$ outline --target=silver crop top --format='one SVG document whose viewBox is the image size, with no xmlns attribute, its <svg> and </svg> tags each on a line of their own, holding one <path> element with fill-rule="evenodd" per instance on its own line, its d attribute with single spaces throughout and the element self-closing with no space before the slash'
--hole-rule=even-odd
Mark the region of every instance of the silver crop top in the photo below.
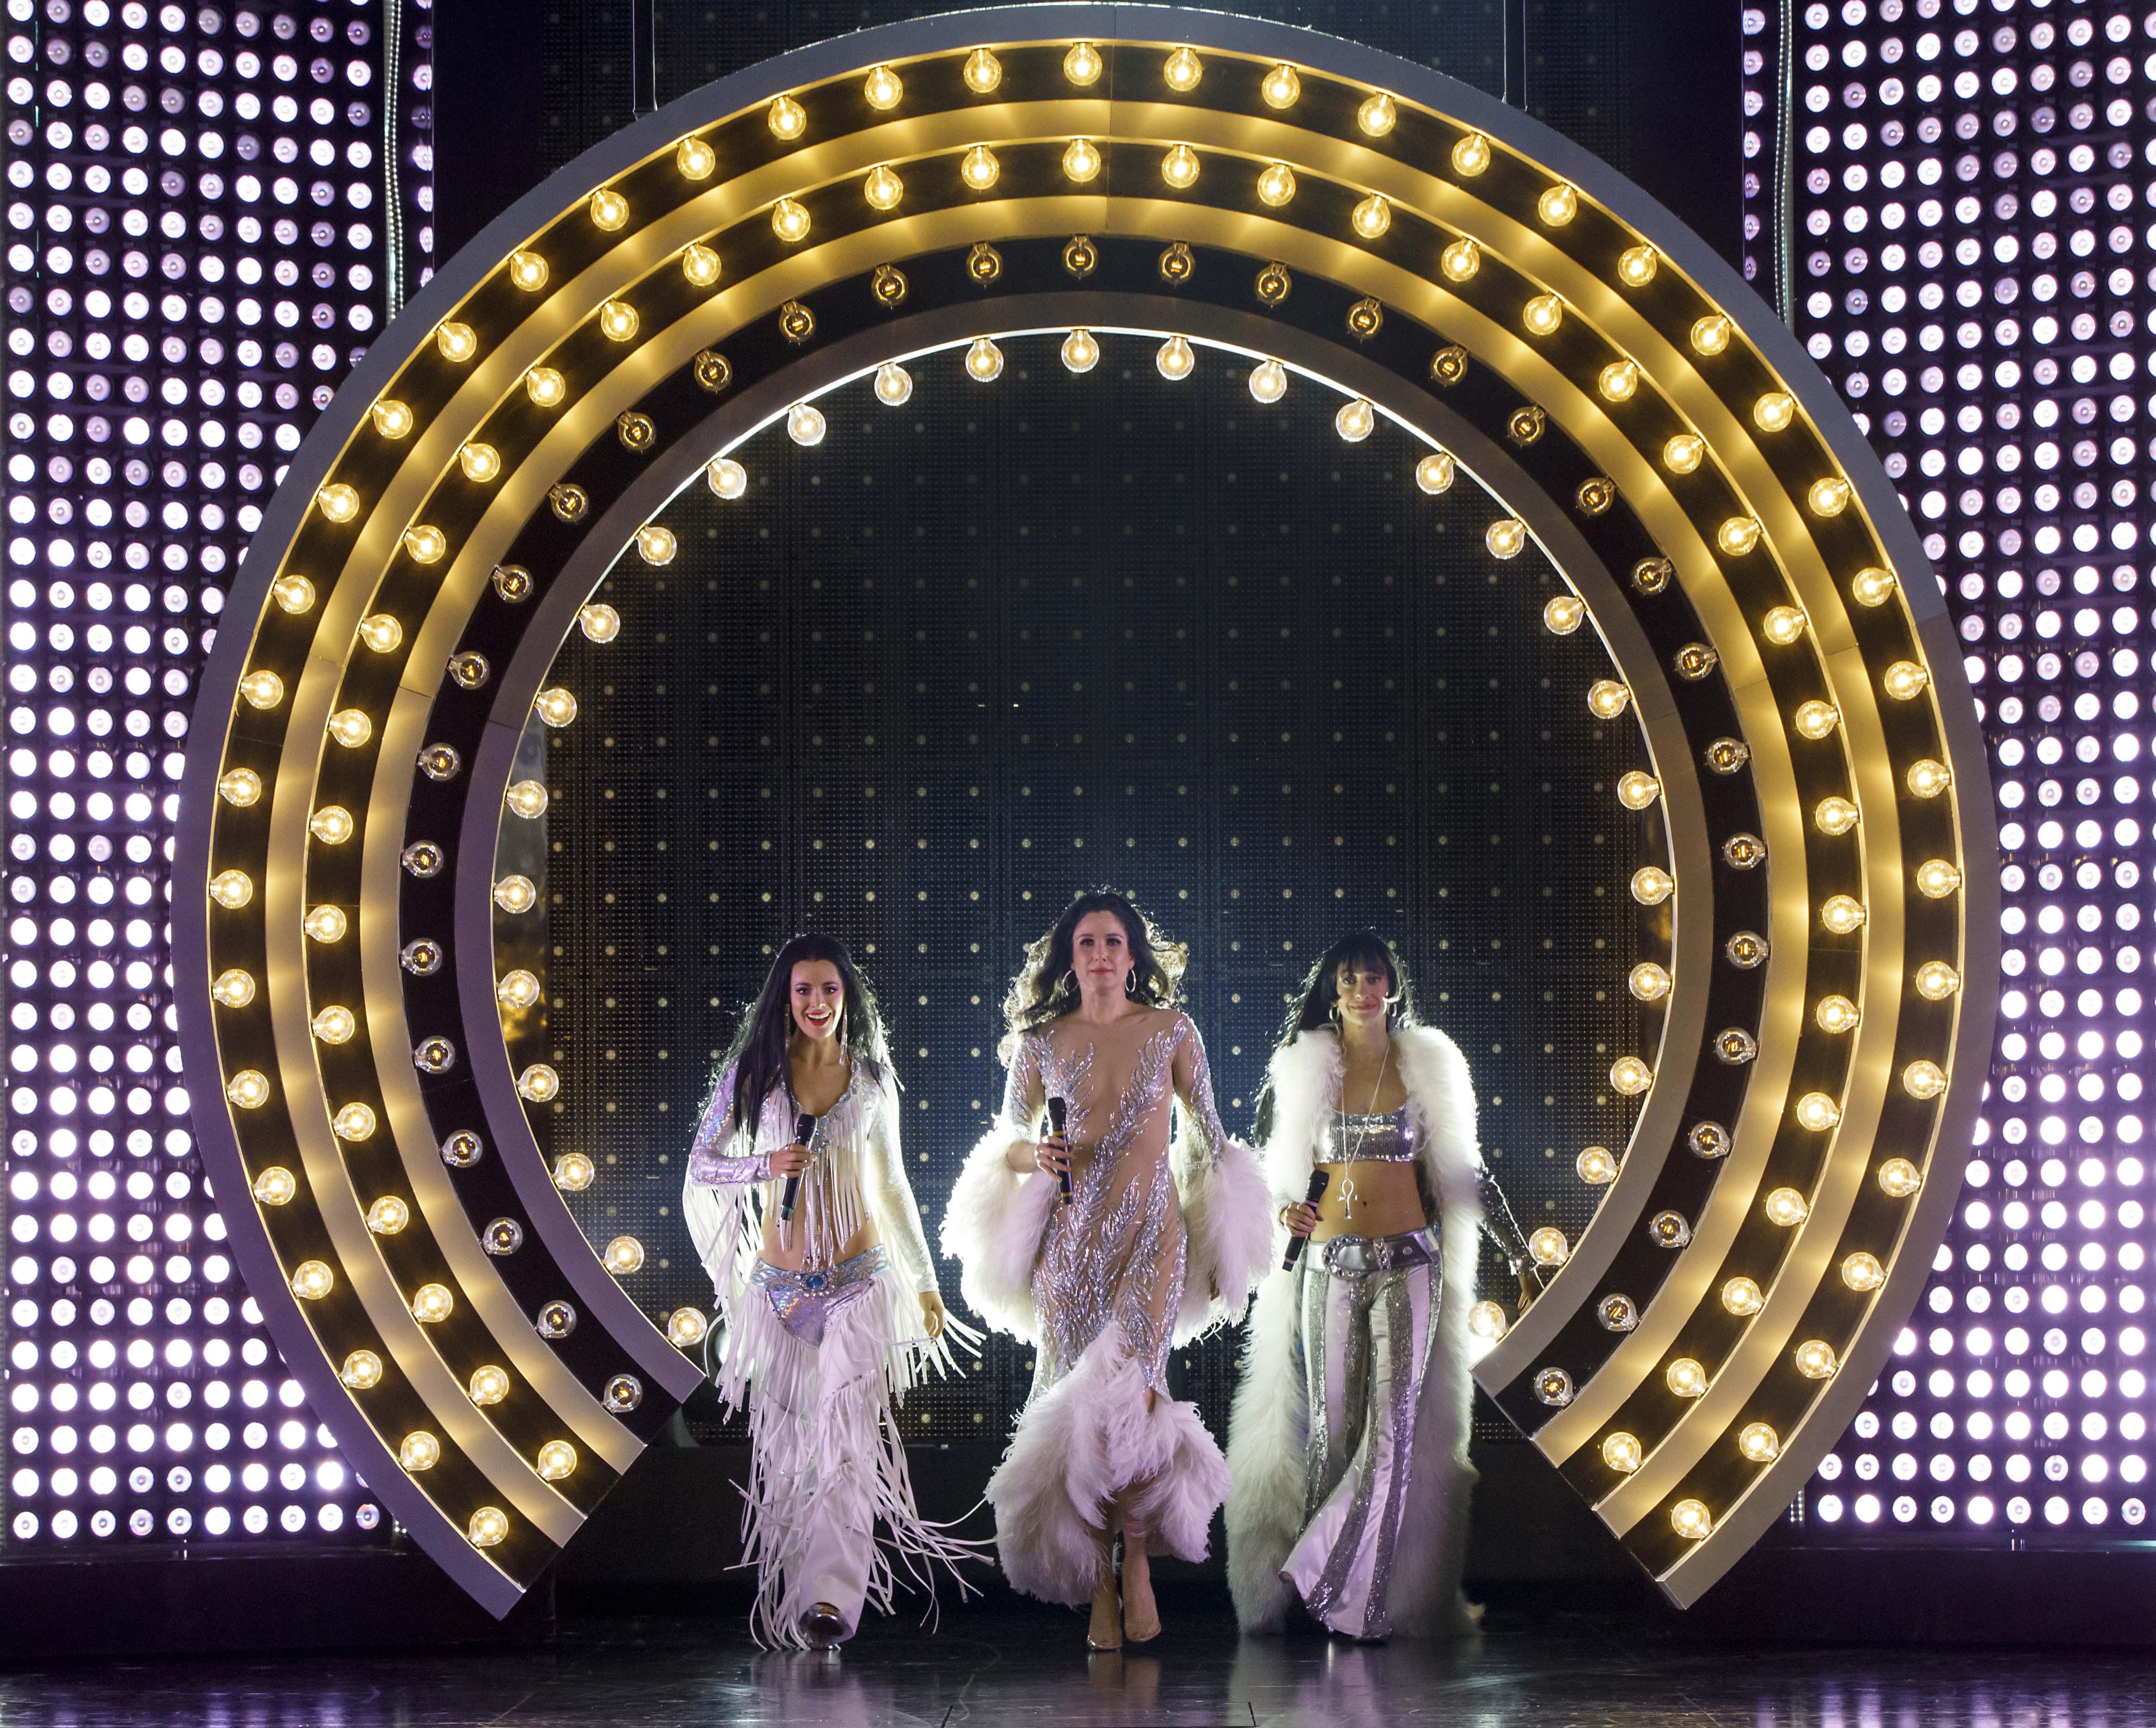
<svg viewBox="0 0 2156 1728">
<path fill-rule="evenodd" d="M 1322 1120 L 1316 1156 L 1318 1163 L 1354 1161 L 1414 1163 L 1419 1156 L 1419 1134 L 1415 1122 L 1405 1107 L 1385 1115 L 1328 1114 Z"/>
</svg>

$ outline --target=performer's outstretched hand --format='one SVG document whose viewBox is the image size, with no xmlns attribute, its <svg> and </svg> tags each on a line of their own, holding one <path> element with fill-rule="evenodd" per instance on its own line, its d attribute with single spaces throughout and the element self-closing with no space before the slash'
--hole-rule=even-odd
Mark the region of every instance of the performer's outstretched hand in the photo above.
<svg viewBox="0 0 2156 1728">
<path fill-rule="evenodd" d="M 929 1336 L 932 1338 L 939 1337 L 944 1327 L 946 1317 L 946 1307 L 939 1294 L 933 1292 L 924 1292 L 920 1295 L 919 1299 Z"/>
</svg>

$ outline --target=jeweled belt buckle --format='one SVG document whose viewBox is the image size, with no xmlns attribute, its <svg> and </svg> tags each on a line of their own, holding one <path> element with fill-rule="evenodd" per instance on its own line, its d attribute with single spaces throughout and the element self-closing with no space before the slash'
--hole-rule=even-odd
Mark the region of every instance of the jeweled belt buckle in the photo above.
<svg viewBox="0 0 2156 1728">
<path fill-rule="evenodd" d="M 827 1279 L 824 1274 L 808 1274 L 803 1276 L 803 1282 L 805 1288 L 811 1291 L 819 1291 L 824 1288 Z"/>
</svg>

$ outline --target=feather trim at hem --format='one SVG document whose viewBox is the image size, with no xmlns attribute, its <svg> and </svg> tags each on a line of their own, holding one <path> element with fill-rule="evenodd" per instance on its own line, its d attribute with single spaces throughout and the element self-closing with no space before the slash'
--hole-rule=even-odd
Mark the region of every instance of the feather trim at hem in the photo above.
<svg viewBox="0 0 2156 1728">
<path fill-rule="evenodd" d="M 986 1543 L 952 1536 L 950 1525 L 925 1520 L 917 1507 L 893 1408 L 930 1362 L 944 1372 L 952 1367 L 950 1338 L 978 1356 L 978 1334 L 947 1318 L 944 1339 L 922 1338 L 918 1300 L 886 1268 L 868 1295 L 832 1318 L 823 1349 L 804 1344 L 783 1326 L 760 1292 L 750 1289 L 730 1320 L 725 1360 L 714 1385 L 729 1411 L 747 1405 L 752 1467 L 747 1484 L 735 1484 L 743 1496 L 742 1566 L 756 1568 L 758 1588 L 751 1613 L 751 1634 L 761 1646 L 807 1648 L 800 1623 L 814 1602 L 800 1595 L 805 1536 L 820 1500 L 855 1498 L 870 1513 L 867 1601 L 887 1615 L 901 1585 L 929 1597 L 928 1619 L 938 1614 L 934 1587 L 939 1567 L 957 1585 L 962 1600 L 978 1592 L 957 1570 L 961 1561 L 985 1560 Z M 869 1328 L 871 1363 L 840 1385 L 824 1382 L 834 1336 L 841 1326 Z"/>
<path fill-rule="evenodd" d="M 970 1309 L 988 1321 L 990 1328 L 1038 1343 L 1039 1321 L 1031 1288 L 1034 1269 L 1058 1193 L 1058 1185 L 1037 1172 L 1015 1172 L 1004 1161 L 1012 1143 L 1024 1137 L 1000 1121 L 983 1136 L 968 1156 L 947 1204 L 940 1233 L 942 1252 L 961 1264 L 960 1294 Z"/>
<path fill-rule="evenodd" d="M 1143 1367 L 1112 1325 L 1096 1337 L 1064 1377 L 1023 1410 L 1008 1451 L 988 1483 L 986 1497 L 996 1512 L 998 1552 L 1012 1587 L 1044 1600 L 1074 1606 L 1085 1603 L 1106 1574 L 1109 1508 L 1118 1495 L 1126 1495 L 1130 1522 L 1146 1533 L 1147 1551 L 1201 1562 L 1207 1554 L 1212 1518 L 1229 1490 L 1227 1464 L 1194 1404 L 1158 1395 L 1148 1410 Z"/>
<path fill-rule="evenodd" d="M 1281 1572 L 1300 1536 L 1307 1487 L 1305 1460 L 1308 1432 L 1308 1392 L 1305 1377 L 1296 1370 L 1296 1279 L 1291 1274 L 1267 1278 L 1255 1296 L 1232 1407 L 1227 1458 L 1233 1484 L 1226 1505 L 1227 1574 L 1239 1623 L 1247 1632 L 1269 1633 L 1281 1631 L 1295 1589 Z"/>
</svg>

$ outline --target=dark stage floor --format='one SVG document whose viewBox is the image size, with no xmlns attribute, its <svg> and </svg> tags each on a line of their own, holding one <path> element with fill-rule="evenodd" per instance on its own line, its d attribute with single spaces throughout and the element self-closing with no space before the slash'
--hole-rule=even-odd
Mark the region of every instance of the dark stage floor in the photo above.
<svg viewBox="0 0 2156 1728">
<path fill-rule="evenodd" d="M 2119 1728 L 2156 1720 L 2156 1676 L 2144 1654 L 2004 1650 L 1749 1650 L 1675 1640 L 1632 1614 L 1493 1609 L 1485 1638 L 1455 1646 L 1349 1647 L 1317 1640 L 1240 1641 L 1219 1592 L 1210 1587 L 1162 1596 L 1171 1628 L 1153 1654 L 1087 1658 L 1081 1618 L 1004 1599 L 949 1613 L 935 1636 L 908 1622 L 874 1622 L 837 1658 L 758 1654 L 736 1618 L 564 1611 L 553 1642 L 533 1648 L 387 1654 L 107 1663 L 0 1673 L 0 1719 L 13 1728 L 203 1725 L 207 1728 L 549 1728 L 555 1724 L 715 1725 L 1069 1725 L 1069 1728 L 1449 1723 L 1481 1728 Z"/>
</svg>

